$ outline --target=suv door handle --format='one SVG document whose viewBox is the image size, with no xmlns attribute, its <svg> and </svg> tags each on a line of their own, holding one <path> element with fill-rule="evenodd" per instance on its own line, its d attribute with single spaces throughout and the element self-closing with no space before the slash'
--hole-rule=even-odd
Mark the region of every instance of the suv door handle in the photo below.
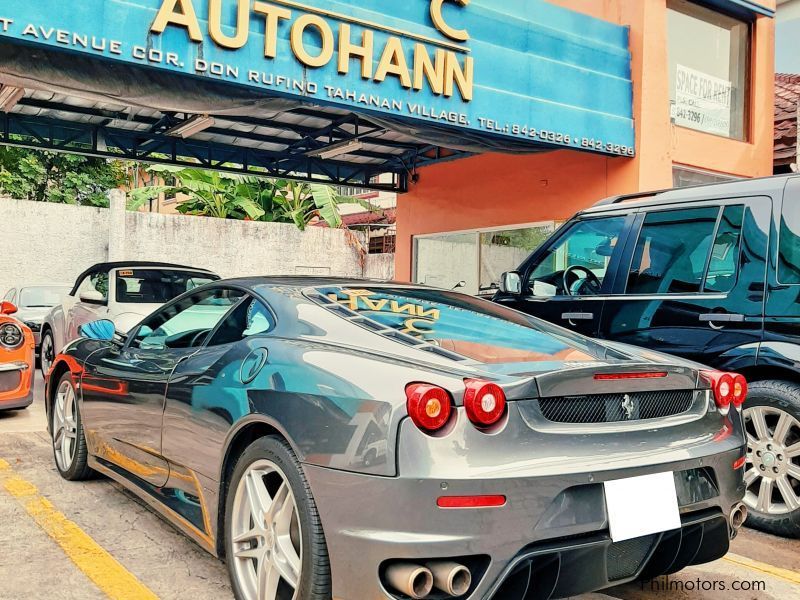
<svg viewBox="0 0 800 600">
<path fill-rule="evenodd" d="M 576 312 L 572 313 L 562 313 L 562 320 L 574 321 L 579 320 L 594 320 L 594 314 L 586 312 Z"/>
<path fill-rule="evenodd" d="M 700 314 L 698 320 L 711 323 L 739 323 L 744 322 L 745 318 L 744 314 L 718 313 L 711 313 L 707 314 Z"/>
</svg>

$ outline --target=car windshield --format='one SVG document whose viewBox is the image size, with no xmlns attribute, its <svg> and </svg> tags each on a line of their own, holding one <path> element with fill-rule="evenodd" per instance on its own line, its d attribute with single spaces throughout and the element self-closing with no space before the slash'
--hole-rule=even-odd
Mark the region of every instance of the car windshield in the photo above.
<svg viewBox="0 0 800 600">
<path fill-rule="evenodd" d="M 62 298 L 68 294 L 70 290 L 70 286 L 37 286 L 24 288 L 20 291 L 20 299 L 19 303 L 21 307 L 37 308 L 38 307 L 52 307 L 61 303 Z"/>
<path fill-rule="evenodd" d="M 116 299 L 117 303 L 134 304 L 163 304 L 186 292 L 219 279 L 214 275 L 192 271 L 152 269 L 121 269 L 116 272 Z"/>
<path fill-rule="evenodd" d="M 474 360 L 489 364 L 558 361 L 574 362 L 595 361 L 606 356 L 606 349 L 595 342 L 539 320 L 484 300 L 453 292 L 412 288 L 360 288 L 324 287 L 317 290 L 322 296 L 323 303 L 333 307 L 332 301 L 380 326 L 372 329 L 389 328 Z"/>
</svg>

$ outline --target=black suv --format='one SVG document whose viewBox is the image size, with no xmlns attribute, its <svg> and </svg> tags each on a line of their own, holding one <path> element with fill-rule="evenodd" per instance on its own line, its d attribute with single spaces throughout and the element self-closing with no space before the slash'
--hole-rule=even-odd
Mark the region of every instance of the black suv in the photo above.
<svg viewBox="0 0 800 600">
<path fill-rule="evenodd" d="M 780 176 L 606 199 L 570 220 L 522 264 L 518 271 L 504 274 L 495 301 L 588 335 L 681 356 L 721 370 L 743 373 L 751 385 L 744 414 L 749 439 L 745 470 L 746 498 L 751 514 L 748 525 L 784 536 L 800 537 L 800 176 Z"/>
</svg>

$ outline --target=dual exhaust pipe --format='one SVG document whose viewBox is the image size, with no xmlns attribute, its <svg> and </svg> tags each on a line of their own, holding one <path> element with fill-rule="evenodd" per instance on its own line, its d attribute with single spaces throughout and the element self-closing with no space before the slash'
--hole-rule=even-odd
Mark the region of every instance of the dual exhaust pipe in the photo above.
<svg viewBox="0 0 800 600">
<path fill-rule="evenodd" d="M 465 595 L 471 587 L 472 579 L 471 572 L 463 565 L 450 561 L 430 561 L 423 565 L 406 562 L 395 563 L 389 566 L 386 571 L 386 580 L 396 590 L 415 600 L 420 600 L 430 595 L 434 588 L 452 597 L 457 597 Z"/>
<path fill-rule="evenodd" d="M 735 505 L 732 509 L 729 518 L 730 530 L 730 539 L 735 538 L 739 530 L 743 526 L 748 514 L 748 510 L 746 505 L 740 502 Z"/>
</svg>

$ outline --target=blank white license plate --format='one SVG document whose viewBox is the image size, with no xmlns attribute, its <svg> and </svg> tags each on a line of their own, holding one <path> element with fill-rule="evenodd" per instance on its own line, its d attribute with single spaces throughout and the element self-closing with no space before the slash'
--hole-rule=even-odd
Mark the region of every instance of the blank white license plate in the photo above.
<svg viewBox="0 0 800 600">
<path fill-rule="evenodd" d="M 673 472 L 667 472 L 605 482 L 604 488 L 611 538 L 614 543 L 655 533 L 681 528 L 681 524 Z"/>
</svg>

